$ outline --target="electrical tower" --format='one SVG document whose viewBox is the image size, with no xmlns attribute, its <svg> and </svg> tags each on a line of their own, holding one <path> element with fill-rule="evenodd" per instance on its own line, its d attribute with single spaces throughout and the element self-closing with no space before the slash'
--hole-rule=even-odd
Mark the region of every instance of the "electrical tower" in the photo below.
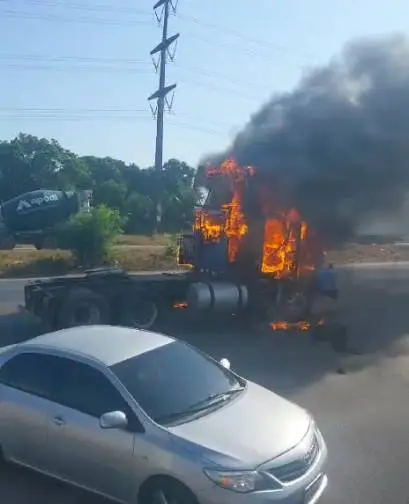
<svg viewBox="0 0 409 504">
<path fill-rule="evenodd" d="M 152 112 L 157 124 L 155 155 L 155 209 L 155 231 L 161 223 L 162 213 L 161 197 L 162 191 L 163 144 L 164 122 L 164 117 L 165 109 L 170 111 L 172 107 L 174 94 L 168 100 L 168 94 L 176 89 L 176 84 L 166 85 L 166 65 L 168 60 L 173 61 L 175 56 L 177 40 L 179 37 L 179 33 L 168 37 L 168 24 L 170 14 L 175 14 L 178 0 L 159 0 L 153 7 L 157 22 L 162 26 L 162 41 L 150 52 L 156 72 L 159 72 L 159 88 L 148 98 L 149 102 L 156 100 L 156 106 L 154 107 L 150 104 Z M 159 55 L 158 59 L 155 62 L 155 55 Z M 172 53 L 170 47 L 175 44 Z"/>
</svg>

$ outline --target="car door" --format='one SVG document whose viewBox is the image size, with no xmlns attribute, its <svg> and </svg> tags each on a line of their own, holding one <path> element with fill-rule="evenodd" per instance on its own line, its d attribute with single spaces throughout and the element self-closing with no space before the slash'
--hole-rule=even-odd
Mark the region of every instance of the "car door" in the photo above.
<svg viewBox="0 0 409 504">
<path fill-rule="evenodd" d="M 132 411 L 127 402 L 103 372 L 85 363 L 61 357 L 55 357 L 59 362 L 58 366 L 61 374 L 61 384 L 54 398 L 55 402 L 48 418 L 47 441 L 53 448 L 53 456 L 49 471 L 66 480 L 119 500 L 127 501 L 136 486 L 137 477 L 134 473 L 133 455 L 134 447 L 134 433 L 132 429 L 102 429 L 99 423 L 100 415 L 112 411 L 123 411 L 131 422 Z"/>
<path fill-rule="evenodd" d="M 6 457 L 17 462 L 43 471 L 48 464 L 47 459 L 50 451 L 46 441 L 46 430 L 48 414 L 52 405 L 51 399 L 53 395 L 56 378 L 53 362 L 47 355 L 33 352 L 24 352 L 11 357 L 0 369 L 0 441 Z"/>
</svg>

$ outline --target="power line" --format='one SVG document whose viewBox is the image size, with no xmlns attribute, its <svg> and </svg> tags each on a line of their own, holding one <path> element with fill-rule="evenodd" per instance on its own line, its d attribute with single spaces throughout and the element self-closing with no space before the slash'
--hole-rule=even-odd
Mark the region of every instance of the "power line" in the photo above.
<svg viewBox="0 0 409 504">
<path fill-rule="evenodd" d="M 176 89 L 176 84 L 166 85 L 166 67 L 168 58 L 173 62 L 175 54 L 170 52 L 170 47 L 176 43 L 179 37 L 179 33 L 168 37 L 168 28 L 169 16 L 171 12 L 176 13 L 177 3 L 172 3 L 172 0 L 158 0 L 153 7 L 158 23 L 162 25 L 162 35 L 161 42 L 151 50 L 150 54 L 153 60 L 155 68 L 159 73 L 159 85 L 157 90 L 148 98 L 149 102 L 156 100 L 156 108 L 152 110 L 156 120 L 157 129 L 156 134 L 155 157 L 155 171 L 157 176 L 156 183 L 157 185 L 155 193 L 156 197 L 155 206 L 156 217 L 155 222 L 155 230 L 160 225 L 162 217 L 161 195 L 162 191 L 161 185 L 163 162 L 163 149 L 164 119 L 165 105 L 170 110 L 172 106 L 173 98 L 169 102 L 167 96 Z M 159 55 L 158 62 L 154 60 L 155 55 Z M 158 9 L 161 9 L 161 14 L 157 15 Z"/>
<path fill-rule="evenodd" d="M 105 57 L 98 57 L 66 56 L 50 56 L 38 54 L 12 53 L 7 53 L 1 54 L 0 52 L 0 60 L 16 60 L 29 61 L 62 62 L 107 63 L 105 62 L 116 63 L 121 63 L 134 65 L 137 64 L 148 64 L 148 62 L 144 60 L 129 58 Z"/>
<path fill-rule="evenodd" d="M 213 46 L 217 46 L 219 49 L 237 52 L 237 43 L 233 42 L 234 41 L 221 40 L 214 38 L 208 38 L 198 33 L 192 29 L 187 28 L 186 31 L 188 31 L 189 38 L 195 39 L 208 45 Z M 256 47 L 251 48 L 247 45 L 240 48 L 240 55 L 265 62 L 272 55 L 267 55 L 266 52 L 269 48 L 261 46 L 256 48 Z M 302 58 L 301 59 L 306 62 L 313 63 L 312 59 Z M 296 54 L 292 53 L 291 54 L 292 59 L 300 59 Z M 288 56 L 288 53 L 283 53 L 284 56 Z"/>
<path fill-rule="evenodd" d="M 9 121 L 16 120 L 20 121 L 25 120 L 33 120 L 43 122 L 82 122 L 103 121 L 109 122 L 115 120 L 115 122 L 148 122 L 149 118 L 148 116 L 144 118 L 136 116 L 120 115 L 122 114 L 112 115 L 97 115 L 93 116 L 88 114 L 79 114 L 67 115 L 48 113 L 50 114 L 43 114 L 23 113 L 19 114 L 1 114 L 0 121 Z M 225 131 L 215 129 L 200 125 L 196 122 L 184 121 L 169 119 L 168 124 L 171 126 L 190 131 L 197 131 L 219 137 L 225 134 Z"/>
<path fill-rule="evenodd" d="M 205 89 L 211 89 L 217 93 L 232 96 L 236 98 L 259 103 L 259 96 L 244 93 L 239 89 L 234 89 L 234 88 L 190 78 L 183 77 L 179 79 L 180 83 L 194 86 Z M 152 73 L 148 70 L 142 70 L 129 68 L 107 67 L 105 66 L 91 69 L 86 67 L 75 68 L 75 71 L 84 72 L 117 74 L 118 73 L 124 74 L 147 75 Z M 43 65 L 29 65 L 8 64 L 0 66 L 4 70 L 6 69 L 16 71 L 38 70 L 41 71 L 72 72 L 74 68 L 66 67 L 55 67 Z"/>
<path fill-rule="evenodd" d="M 6 18 L 23 19 L 32 20 L 49 21 L 67 23 L 81 23 L 123 27 L 124 25 L 131 26 L 149 26 L 148 21 L 122 19 L 124 20 L 114 20 L 105 18 L 83 17 L 69 17 L 61 15 L 46 14 L 27 12 L 23 12 L 8 10 L 2 10 L 0 13 L 2 17 Z"/>
<path fill-rule="evenodd" d="M 52 116 L 60 114 L 65 115 L 85 116 L 92 114 L 114 114 L 113 118 L 117 115 L 122 117 L 126 116 L 136 117 L 136 114 L 143 114 L 147 121 L 150 117 L 145 108 L 134 108 L 130 107 L 113 105 L 101 108 L 85 107 L 74 108 L 68 107 L 29 107 L 25 106 L 3 107 L 0 106 L 0 112 L 3 113 L 14 114 L 19 116 L 29 115 L 38 116 L 51 114 Z M 195 115 L 185 113 L 178 113 L 178 117 L 180 117 L 194 120 L 196 122 L 202 122 L 211 123 L 214 125 L 230 127 L 232 125 L 225 121 L 211 119 L 205 118 L 201 118 Z"/>
<path fill-rule="evenodd" d="M 310 54 L 303 51 L 296 51 L 288 49 L 286 46 L 282 45 L 269 41 L 258 39 L 244 35 L 243 33 L 235 30 L 228 27 L 205 21 L 202 20 L 196 17 L 182 14 L 178 14 L 179 19 L 190 21 L 198 25 L 202 26 L 206 26 L 220 33 L 221 32 L 224 34 L 229 34 L 235 37 L 251 43 L 255 45 L 267 47 L 276 51 L 284 53 L 288 55 L 292 55 L 297 54 L 303 58 L 310 61 L 313 60 L 313 56 Z"/>
<path fill-rule="evenodd" d="M 94 12 L 120 13 L 127 14 L 133 14 L 144 15 L 148 16 L 151 14 L 146 11 L 137 8 L 129 7 L 123 7 L 119 6 L 115 7 L 109 6 L 105 4 L 86 4 L 78 2 L 70 2 L 68 3 L 65 1 L 58 2 L 50 0 L 25 0 L 25 4 L 37 5 L 41 6 L 62 8 L 67 9 Z M 0 5 L 4 4 L 8 4 L 12 3 L 4 0 L 0 0 Z"/>
<path fill-rule="evenodd" d="M 141 74 L 152 74 L 148 69 L 122 68 L 114 66 L 97 66 L 93 68 L 82 66 L 68 67 L 70 66 L 62 67 L 55 66 L 49 65 L 42 65 L 34 64 L 26 65 L 18 64 L 8 63 L 1 66 L 2 70 L 19 70 L 23 71 L 32 70 L 46 71 L 67 72 L 72 72 L 73 70 L 81 72 L 90 73 L 112 73 L 116 72 L 120 73 Z"/>
<path fill-rule="evenodd" d="M 282 44 L 278 44 L 274 42 L 250 37 L 238 31 L 228 27 L 200 19 L 194 16 L 178 13 L 177 17 L 185 21 L 191 22 L 202 27 L 205 26 L 214 31 L 235 37 L 253 45 L 285 54 L 292 57 L 297 57 L 309 62 L 314 62 L 314 57 L 308 52 L 291 49 Z M 91 5 L 79 3 L 58 3 L 54 1 L 40 0 L 26 0 L 26 3 L 30 3 L 36 5 L 43 5 L 93 12 L 98 12 L 131 14 L 135 14 L 145 16 L 149 16 L 148 12 L 141 9 L 122 7 L 116 8 L 103 5 Z M 124 24 L 132 25 L 136 22 L 127 20 L 122 21 L 118 21 L 101 18 L 75 18 L 59 17 L 28 12 L 8 11 L 2 11 L 10 17 L 56 21 L 96 23 L 119 25 Z M 212 41 L 193 32 L 193 38 L 200 38 L 213 45 L 220 45 L 219 41 Z M 257 55 L 257 52 L 246 46 L 242 52 L 253 55 Z M 221 42 L 222 46 L 226 47 L 230 46 L 236 50 L 235 43 Z M 136 21 L 139 24 L 145 26 L 150 24 L 146 21 Z"/>
<path fill-rule="evenodd" d="M 37 70 L 68 71 L 72 72 L 73 68 L 76 70 L 88 72 L 112 72 L 145 74 L 150 73 L 147 69 L 141 67 L 148 63 L 141 60 L 115 58 L 84 58 L 71 56 L 63 57 L 48 57 L 33 55 L 4 55 L 0 54 L 0 60 L 21 60 L 23 63 L 6 63 L 1 65 L 2 69 L 15 70 Z M 219 81 L 217 85 L 211 85 L 198 82 L 197 86 L 212 87 L 215 89 L 227 91 L 240 95 L 246 99 L 254 100 L 249 95 L 245 95 L 239 91 L 221 86 L 219 82 L 221 80 L 231 83 L 244 84 L 248 87 L 261 89 L 262 88 L 269 92 L 272 89 L 267 84 L 239 79 L 234 79 L 230 76 L 215 72 L 211 72 L 200 68 L 183 65 L 175 63 L 178 69 L 198 75 L 202 75 Z M 118 66 L 105 66 L 99 65 L 106 62 L 113 64 L 118 64 Z M 69 66 L 59 67 L 55 65 L 59 63 L 69 64 Z M 186 82 L 192 82 L 190 79 L 181 79 Z M 90 66 L 81 66 L 82 63 Z M 138 64 L 138 69 L 133 66 Z"/>
</svg>

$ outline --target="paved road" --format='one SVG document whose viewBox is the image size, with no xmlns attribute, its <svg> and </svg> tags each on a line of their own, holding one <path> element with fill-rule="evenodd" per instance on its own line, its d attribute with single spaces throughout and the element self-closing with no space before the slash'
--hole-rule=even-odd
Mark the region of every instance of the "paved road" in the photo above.
<svg viewBox="0 0 409 504">
<path fill-rule="evenodd" d="M 409 463 L 409 281 L 409 265 L 401 267 L 369 268 L 349 268 L 342 279 L 348 287 L 341 301 L 347 318 L 351 324 L 351 333 L 363 355 L 342 360 L 325 347 L 312 347 L 306 335 L 276 334 L 246 338 L 233 335 L 197 334 L 189 340 L 218 357 L 227 356 L 239 372 L 263 385 L 278 391 L 309 409 L 315 416 L 328 442 L 330 456 L 328 469 L 330 484 L 323 504 L 344 504 L 348 502 L 363 504 L 409 504 L 409 479 L 406 474 Z M 0 501 L 9 504 L 73 504 L 89 502 L 102 503 L 97 499 L 93 499 L 37 476 L 9 468 L 6 473 L 0 474 Z M 29 337 L 40 331 L 41 327 L 25 316 L 7 316 L 0 323 L 0 336 L 4 344 Z M 0 307 L 5 299 L 10 304 L 19 300 L 21 281 L 2 281 L 0 285 Z M 341 365 L 347 369 L 347 375 L 337 374 L 336 369 Z"/>
<path fill-rule="evenodd" d="M 12 280 L 0 280 L 0 315 L 11 312 L 20 304 L 24 303 L 24 286 L 27 280 L 23 279 L 14 279 Z"/>
</svg>

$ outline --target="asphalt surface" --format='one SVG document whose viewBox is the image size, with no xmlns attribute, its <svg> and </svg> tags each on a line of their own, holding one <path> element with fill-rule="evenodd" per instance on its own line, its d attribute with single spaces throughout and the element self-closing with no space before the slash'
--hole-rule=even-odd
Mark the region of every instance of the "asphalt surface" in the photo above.
<svg viewBox="0 0 409 504">
<path fill-rule="evenodd" d="M 328 443 L 329 453 L 328 472 L 330 483 L 322 504 L 409 504 L 409 480 L 407 473 L 409 460 L 409 264 L 395 266 L 364 266 L 348 268 L 342 275 L 343 295 L 340 302 L 345 319 L 349 324 L 351 337 L 360 356 L 341 357 L 325 346 L 313 346 L 305 333 L 300 335 L 276 333 L 241 336 L 231 333 L 202 332 L 189 337 L 190 341 L 219 358 L 228 357 L 233 368 L 250 379 L 279 392 L 305 407 L 313 413 Z M 102 501 L 25 471 L 10 468 L 0 473 L 0 501 L 9 504 L 62 504 L 101 503 Z M 0 318 L 0 338 L 2 344 L 23 340 L 40 332 L 42 327 L 27 316 L 11 314 Z M 2 280 L 0 284 L 0 310 L 9 311 L 22 301 L 22 280 Z M 338 374 L 340 367 L 347 374 Z"/>
</svg>

